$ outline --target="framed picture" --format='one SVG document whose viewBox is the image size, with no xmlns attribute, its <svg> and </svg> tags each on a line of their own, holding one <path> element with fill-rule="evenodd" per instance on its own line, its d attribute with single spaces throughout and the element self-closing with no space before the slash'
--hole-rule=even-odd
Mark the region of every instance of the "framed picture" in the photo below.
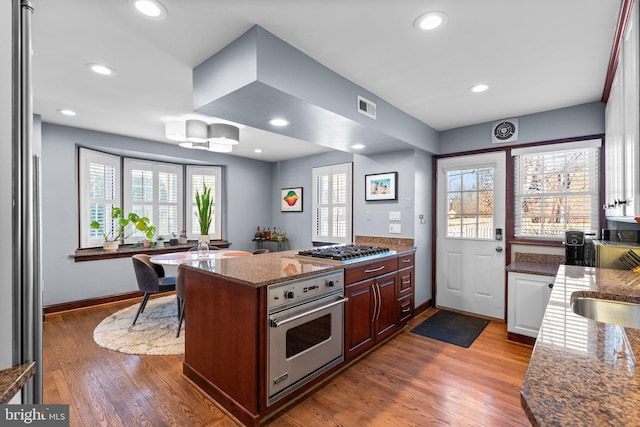
<svg viewBox="0 0 640 427">
<path fill-rule="evenodd" d="M 285 188 L 281 189 L 281 212 L 302 212 L 303 208 L 303 201 L 302 197 L 303 193 L 303 187 L 296 187 L 292 188 Z"/>
<path fill-rule="evenodd" d="M 390 200 L 397 200 L 397 172 L 365 175 L 365 201 Z"/>
</svg>

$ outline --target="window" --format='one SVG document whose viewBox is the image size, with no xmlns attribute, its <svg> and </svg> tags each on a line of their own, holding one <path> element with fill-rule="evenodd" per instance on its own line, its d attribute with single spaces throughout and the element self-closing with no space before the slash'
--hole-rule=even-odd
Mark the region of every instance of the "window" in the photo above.
<svg viewBox="0 0 640 427">
<path fill-rule="evenodd" d="M 511 150 L 514 157 L 515 217 L 515 236 L 528 238 L 563 239 L 566 230 L 574 229 L 589 232 L 596 232 L 598 227 L 599 207 L 599 163 L 600 139 L 579 142 L 522 148 Z"/>
<path fill-rule="evenodd" d="M 352 242 L 352 163 L 313 168 L 312 174 L 313 186 L 312 202 L 313 220 L 312 241 L 341 244 L 347 244 Z"/>
<path fill-rule="evenodd" d="M 447 237 L 486 239 L 492 239 L 494 230 L 493 220 L 494 174 L 495 168 L 491 167 L 484 168 L 447 171 L 448 222 L 447 229 Z"/>
<path fill-rule="evenodd" d="M 201 194 L 203 189 L 203 184 L 210 188 L 213 201 L 213 217 L 209 232 L 209 236 L 213 239 L 221 239 L 221 195 L 222 169 L 219 167 L 209 167 L 187 166 L 187 207 L 186 211 L 191 213 L 187 215 L 186 222 L 186 229 L 189 236 L 196 236 L 200 235 L 200 229 L 197 217 L 197 208 L 195 200 L 196 190 Z"/>
<path fill-rule="evenodd" d="M 214 239 L 222 239 L 221 223 L 222 201 L 222 168 L 211 166 L 189 166 L 138 159 L 126 158 L 79 147 L 79 211 L 80 248 L 103 246 L 104 233 L 114 232 L 117 226 L 111 218 L 112 207 L 122 207 L 126 214 L 133 212 L 141 216 L 146 216 L 157 229 L 157 236 L 168 238 L 184 229 L 191 239 L 200 234 L 195 208 L 195 190 L 202 191 L 202 182 L 212 189 L 211 193 L 214 200 L 214 217 L 209 235 Z M 146 238 L 139 232 L 134 232 L 125 243 L 135 243 Z M 95 230 L 89 226 L 94 219 L 103 226 Z"/>
<path fill-rule="evenodd" d="M 80 189 L 79 196 L 81 209 L 79 217 L 80 223 L 80 247 L 101 246 L 104 240 L 103 234 L 114 233 L 115 225 L 111 217 L 112 207 L 119 206 L 120 198 L 120 157 L 81 148 L 79 152 Z M 99 229 L 94 229 L 89 226 L 92 221 L 96 221 L 102 225 Z"/>
<path fill-rule="evenodd" d="M 183 165 L 178 165 L 126 158 L 124 162 L 124 209 L 126 213 L 133 212 L 141 216 L 149 217 L 150 221 L 157 229 L 156 235 L 169 238 L 173 232 L 179 232 L 182 226 L 183 208 L 182 184 L 183 174 Z M 143 234 L 136 230 L 125 243 L 134 243 L 145 238 Z"/>
</svg>

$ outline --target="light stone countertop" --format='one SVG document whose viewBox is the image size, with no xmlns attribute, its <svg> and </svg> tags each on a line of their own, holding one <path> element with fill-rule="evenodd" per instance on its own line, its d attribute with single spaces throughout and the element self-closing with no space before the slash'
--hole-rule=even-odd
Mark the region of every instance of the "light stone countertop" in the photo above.
<svg viewBox="0 0 640 427">
<path fill-rule="evenodd" d="M 521 404 L 533 426 L 593 426 L 608 425 L 623 426 L 640 425 L 640 358 L 640 330 L 597 322 L 575 314 L 571 307 L 571 294 L 640 303 L 640 274 L 631 271 L 560 265 L 521 391 Z"/>
<path fill-rule="evenodd" d="M 344 265 L 335 265 L 295 258 L 300 250 L 293 250 L 278 252 L 271 252 L 258 255 L 182 264 L 180 267 L 206 273 L 213 276 L 218 276 L 237 283 L 254 287 L 259 287 L 313 275 L 323 272 L 361 265 L 387 259 L 414 252 L 416 247 L 408 246 L 398 246 L 388 245 L 393 252 L 388 256 L 363 261 L 353 260 Z"/>
</svg>

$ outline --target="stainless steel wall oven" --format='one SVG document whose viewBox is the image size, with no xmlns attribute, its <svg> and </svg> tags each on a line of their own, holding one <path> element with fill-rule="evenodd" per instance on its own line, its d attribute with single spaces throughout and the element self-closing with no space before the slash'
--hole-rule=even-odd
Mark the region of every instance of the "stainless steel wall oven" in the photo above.
<svg viewBox="0 0 640 427">
<path fill-rule="evenodd" d="M 268 361 L 267 378 L 268 387 L 267 406 L 272 404 L 344 360 L 343 328 L 344 314 L 344 304 L 347 300 L 344 296 L 344 270 L 337 270 L 310 277 L 269 286 L 267 293 L 268 297 L 267 328 Z"/>
</svg>

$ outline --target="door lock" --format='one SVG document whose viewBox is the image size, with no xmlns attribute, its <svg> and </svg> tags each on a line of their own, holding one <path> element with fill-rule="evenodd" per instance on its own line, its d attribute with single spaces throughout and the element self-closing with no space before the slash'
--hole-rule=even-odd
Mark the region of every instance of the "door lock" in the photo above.
<svg viewBox="0 0 640 427">
<path fill-rule="evenodd" d="M 503 248 L 502 246 L 498 246 L 495 248 L 496 252 L 500 253 L 503 252 Z"/>
</svg>

